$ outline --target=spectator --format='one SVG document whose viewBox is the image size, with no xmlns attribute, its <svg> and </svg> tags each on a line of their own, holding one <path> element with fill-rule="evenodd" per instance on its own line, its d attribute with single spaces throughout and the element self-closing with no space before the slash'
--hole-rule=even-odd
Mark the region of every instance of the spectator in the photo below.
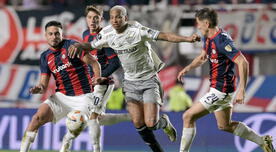
<svg viewBox="0 0 276 152">
<path fill-rule="evenodd" d="M 170 89 L 169 94 L 169 110 L 172 111 L 176 112 L 183 111 L 189 108 L 192 104 L 192 100 L 190 96 L 186 93 L 184 87 L 181 83 L 177 82 L 175 86 L 174 87 Z"/>
<path fill-rule="evenodd" d="M 107 109 L 112 110 L 119 110 L 123 109 L 124 105 L 124 95 L 123 95 L 121 86 L 117 75 L 113 75 L 114 79 L 114 82 L 115 86 L 113 91 L 107 103 Z"/>
</svg>

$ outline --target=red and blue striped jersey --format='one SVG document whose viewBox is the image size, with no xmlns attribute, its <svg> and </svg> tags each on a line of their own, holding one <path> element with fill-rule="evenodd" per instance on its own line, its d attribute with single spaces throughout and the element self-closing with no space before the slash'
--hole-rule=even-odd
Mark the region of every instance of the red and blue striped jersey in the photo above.
<svg viewBox="0 0 276 152">
<path fill-rule="evenodd" d="M 229 35 L 229 34 L 224 31 L 221 28 L 215 35 L 210 38 L 204 38 L 204 49 L 206 52 L 209 61 L 210 71 L 210 86 L 222 92 L 226 93 L 230 93 L 235 91 L 236 87 L 235 81 L 236 77 L 234 73 L 234 70 L 235 64 L 233 61 L 239 56 L 241 52 L 237 50 L 233 43 L 233 41 Z"/>
<path fill-rule="evenodd" d="M 91 55 L 92 55 L 97 58 L 97 59 L 101 66 L 102 75 L 103 77 L 107 77 L 111 75 L 114 72 L 120 67 L 120 62 L 118 57 L 114 50 L 110 48 L 102 48 L 101 50 L 95 49 L 90 51 Z M 97 37 L 98 33 L 90 33 L 89 29 L 87 29 L 87 30 L 83 32 L 83 41 L 86 42 L 92 42 Z M 90 70 L 91 72 L 93 71 L 91 70 Z M 93 76 L 93 73 L 92 74 Z"/>
<path fill-rule="evenodd" d="M 40 59 L 40 66 L 41 74 L 46 74 L 50 76 L 51 74 L 54 76 L 56 83 L 56 91 L 64 94 L 70 96 L 76 96 L 92 92 L 92 82 L 88 69 L 88 65 L 81 60 L 81 59 L 76 57 L 72 59 L 68 57 L 68 50 L 69 46 L 75 43 L 76 43 L 76 41 L 64 39 L 61 43 L 60 45 L 61 45 L 60 49 L 55 50 L 51 48 L 50 48 L 42 53 Z"/>
</svg>

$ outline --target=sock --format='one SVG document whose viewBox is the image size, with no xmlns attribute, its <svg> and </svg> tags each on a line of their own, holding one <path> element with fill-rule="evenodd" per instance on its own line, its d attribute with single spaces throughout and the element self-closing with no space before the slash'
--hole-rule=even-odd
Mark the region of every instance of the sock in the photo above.
<svg viewBox="0 0 276 152">
<path fill-rule="evenodd" d="M 93 148 L 93 152 L 101 152 L 100 137 L 101 139 L 101 129 L 99 124 L 97 120 L 95 119 L 91 120 L 89 120 L 87 124 L 88 125 L 89 133 L 91 140 Z"/>
<path fill-rule="evenodd" d="M 100 116 L 99 115 L 99 119 L 98 120 L 100 125 L 111 125 L 126 121 L 131 121 L 131 119 L 130 115 L 126 113 L 124 115 L 123 113 L 119 114 L 108 113 Z"/>
<path fill-rule="evenodd" d="M 144 126 L 140 128 L 136 128 L 136 129 L 146 144 L 149 145 L 149 146 L 152 150 L 154 152 L 164 152 L 164 150 L 163 150 L 158 142 L 155 137 L 152 130 L 151 130 L 145 126 Z"/>
<path fill-rule="evenodd" d="M 180 152 L 189 152 L 191 146 L 193 141 L 196 134 L 196 128 L 183 128 L 182 136 L 181 141 L 180 148 Z"/>
<path fill-rule="evenodd" d="M 152 127 L 148 128 L 151 130 L 156 130 L 165 128 L 167 125 L 168 124 L 166 119 L 162 117 L 160 117 L 159 121 Z"/>
<path fill-rule="evenodd" d="M 71 149 L 73 139 L 77 137 L 69 131 L 67 129 L 67 132 L 64 136 L 62 141 L 62 145 L 60 151 L 61 152 L 66 152 Z"/>
<path fill-rule="evenodd" d="M 31 146 L 31 145 L 34 141 L 37 134 L 37 132 L 33 131 L 26 131 L 24 134 L 23 138 L 22 139 L 20 150 L 20 152 L 28 152 Z"/>
<path fill-rule="evenodd" d="M 243 123 L 241 122 L 239 122 L 239 123 L 233 133 L 233 134 L 243 138 L 251 141 L 261 146 L 262 145 L 264 144 L 264 141 L 260 135 L 259 135 L 253 130 Z"/>
</svg>

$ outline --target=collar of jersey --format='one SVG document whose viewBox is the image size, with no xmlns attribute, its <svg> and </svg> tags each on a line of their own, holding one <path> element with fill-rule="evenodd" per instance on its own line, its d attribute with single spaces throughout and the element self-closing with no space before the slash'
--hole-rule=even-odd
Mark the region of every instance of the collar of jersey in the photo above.
<svg viewBox="0 0 276 152">
<path fill-rule="evenodd" d="M 210 40 L 214 39 L 217 35 L 221 33 L 222 30 L 220 29 L 216 32 L 218 33 L 216 33 L 211 37 L 208 39 Z"/>
</svg>

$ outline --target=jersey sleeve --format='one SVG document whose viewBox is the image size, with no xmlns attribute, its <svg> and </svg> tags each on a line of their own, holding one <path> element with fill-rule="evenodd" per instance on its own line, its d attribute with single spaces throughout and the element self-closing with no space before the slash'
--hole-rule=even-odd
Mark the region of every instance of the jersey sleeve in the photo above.
<svg viewBox="0 0 276 152">
<path fill-rule="evenodd" d="M 95 39 L 90 43 L 92 47 L 93 48 L 97 49 L 101 49 L 105 47 L 108 47 L 107 39 L 107 35 L 106 37 L 103 33 L 100 32 L 97 36 L 96 39 Z"/>
<path fill-rule="evenodd" d="M 159 36 L 160 31 L 149 28 L 145 26 L 141 26 L 140 29 L 140 33 L 142 38 L 146 40 L 157 40 L 158 34 Z"/>
<path fill-rule="evenodd" d="M 224 37 L 219 45 L 220 47 L 219 51 L 229 58 L 230 60 L 234 61 L 241 53 L 234 45 L 234 43 L 232 39 L 230 38 L 228 37 L 230 36 L 225 37 L 224 35 Z"/>
<path fill-rule="evenodd" d="M 205 42 L 209 39 L 206 39 L 206 37 L 203 37 L 202 39 L 203 45 L 203 49 L 207 54 L 207 50 L 208 48 L 206 47 L 209 47 L 205 45 L 210 42 Z"/>
<path fill-rule="evenodd" d="M 46 53 L 43 53 L 40 58 L 40 66 L 41 74 L 51 75 L 51 72 L 48 66 L 47 57 Z"/>
</svg>

